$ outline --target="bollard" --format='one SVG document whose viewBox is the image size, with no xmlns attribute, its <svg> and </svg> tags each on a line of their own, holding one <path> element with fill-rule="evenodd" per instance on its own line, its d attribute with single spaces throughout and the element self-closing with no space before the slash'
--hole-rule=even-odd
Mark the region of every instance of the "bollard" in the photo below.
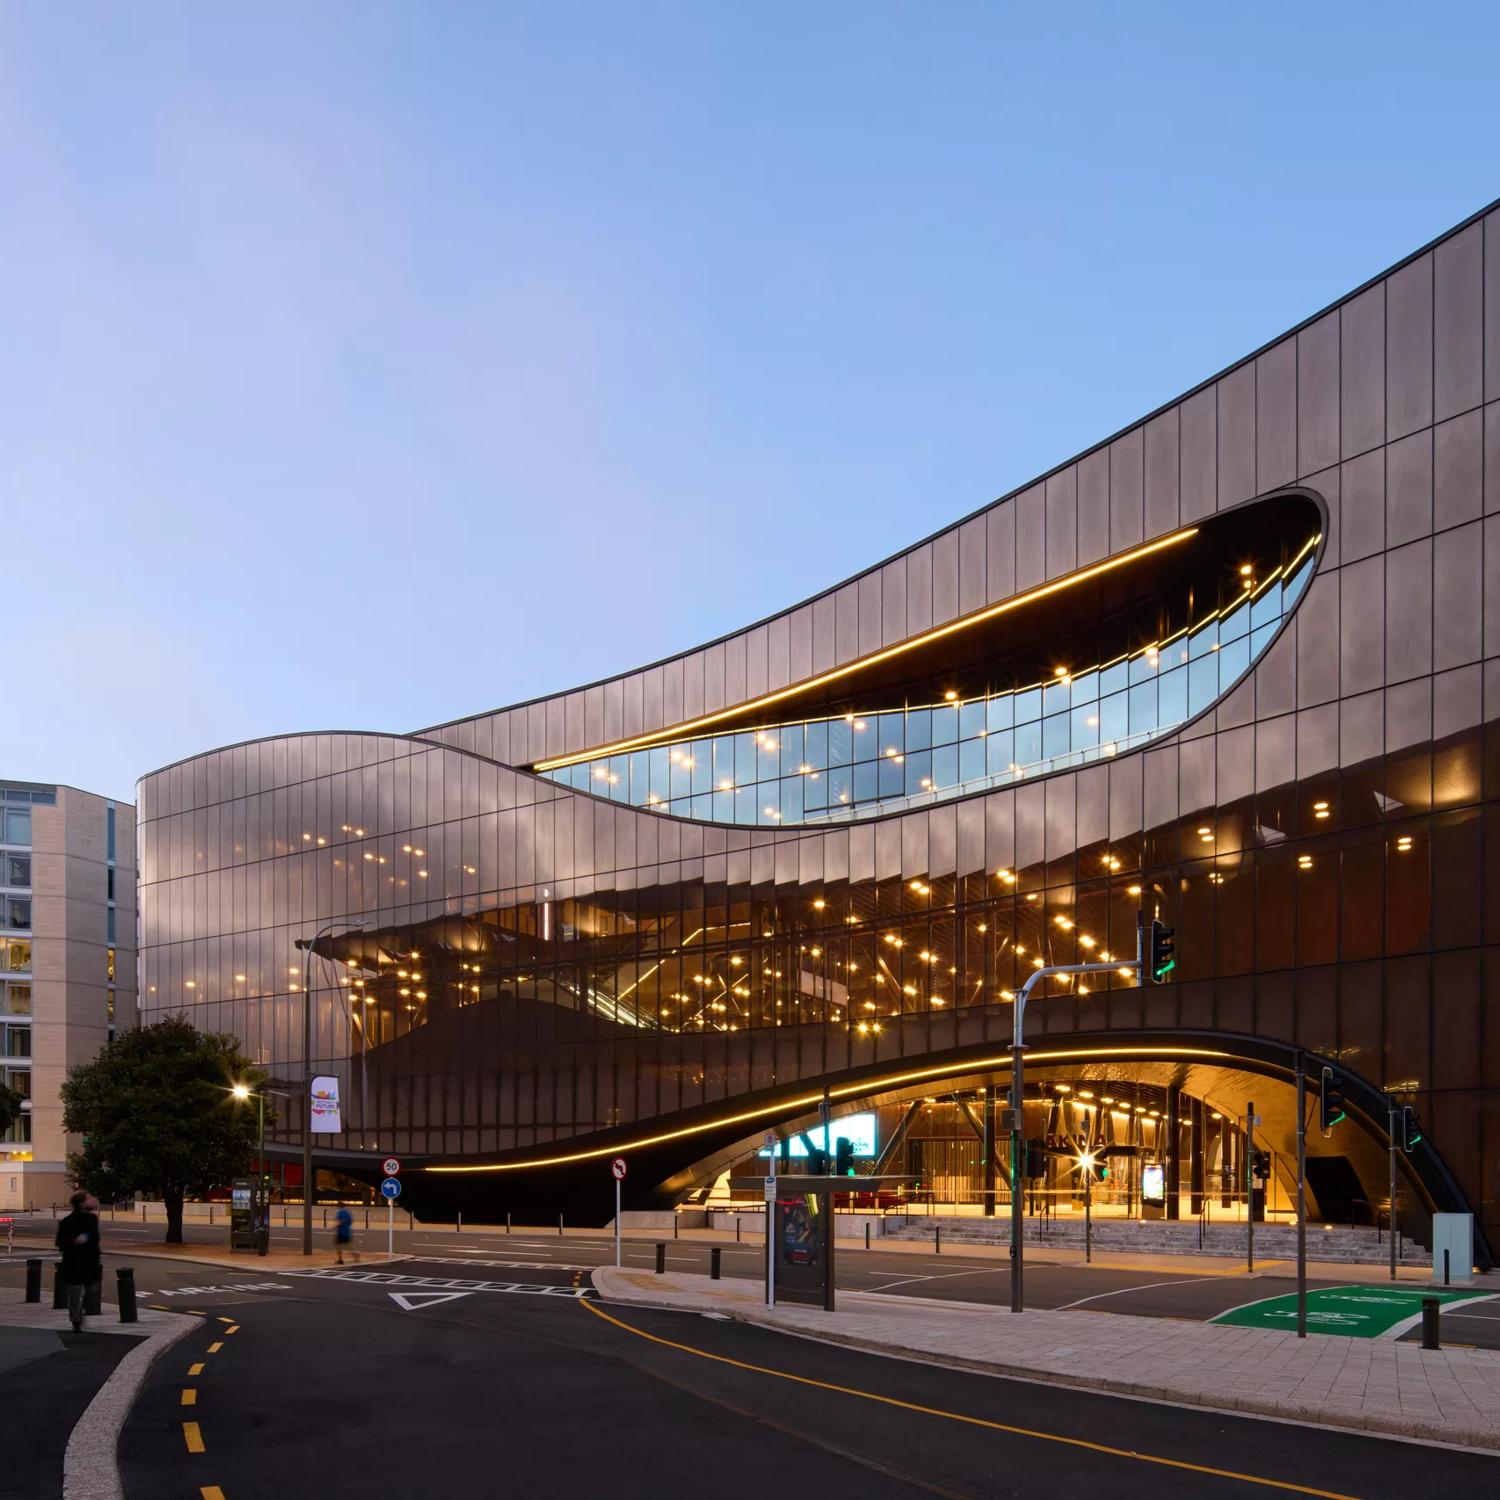
<svg viewBox="0 0 1500 1500">
<path fill-rule="evenodd" d="M 721 1247 L 713 1246 L 710 1253 L 710 1278 L 716 1280 L 721 1279 Z"/>
<path fill-rule="evenodd" d="M 511 1213 L 508 1211 L 506 1215 L 506 1233 L 508 1236 L 511 1232 Z"/>
<path fill-rule="evenodd" d="M 42 1263 L 41 1258 L 27 1258 L 26 1263 L 25 1302 L 39 1304 L 41 1299 Z"/>
<path fill-rule="evenodd" d="M 673 1220 L 673 1237 L 675 1241 L 679 1238 L 679 1224 L 678 1217 L 674 1211 Z"/>
<path fill-rule="evenodd" d="M 1422 1348 L 1429 1350 L 1438 1350 L 1440 1346 L 1440 1299 L 1433 1295 L 1423 1295 L 1422 1300 L 1421 1322 L 1422 1330 Z"/>
<path fill-rule="evenodd" d="M 562 1212 L 559 1212 L 558 1219 L 558 1232 L 560 1237 L 562 1237 L 564 1233 L 564 1229 L 563 1225 L 564 1217 Z"/>
<path fill-rule="evenodd" d="M 136 1301 L 136 1292 L 133 1268 L 120 1266 L 117 1270 L 117 1297 L 119 1312 L 119 1322 L 124 1323 L 134 1323 L 138 1321 Z"/>
<path fill-rule="evenodd" d="M 53 1310 L 65 1310 L 67 1306 L 66 1288 L 62 1278 L 61 1263 L 54 1266 Z"/>
<path fill-rule="evenodd" d="M 658 1242 L 655 1247 L 655 1274 L 660 1275 L 665 1273 L 666 1246 L 664 1242 Z"/>
<path fill-rule="evenodd" d="M 736 1239 L 738 1245 L 741 1241 L 741 1219 L 736 1215 L 735 1225 Z"/>
<path fill-rule="evenodd" d="M 1443 1280 L 1445 1286 L 1450 1285 L 1450 1250 L 1446 1247 L 1443 1252 L 1444 1262 Z"/>
<path fill-rule="evenodd" d="M 456 1233 L 462 1233 L 462 1212 L 457 1210 L 456 1221 Z"/>
<path fill-rule="evenodd" d="M 941 1254 L 941 1225 L 934 1225 L 935 1254 Z"/>
<path fill-rule="evenodd" d="M 870 1248 L 871 1228 L 870 1223 L 867 1219 L 864 1226 L 864 1232 L 865 1248 L 868 1252 Z"/>
<path fill-rule="evenodd" d="M 147 1222 L 147 1210 L 145 1202 L 141 1203 L 141 1220 L 143 1223 Z"/>
</svg>

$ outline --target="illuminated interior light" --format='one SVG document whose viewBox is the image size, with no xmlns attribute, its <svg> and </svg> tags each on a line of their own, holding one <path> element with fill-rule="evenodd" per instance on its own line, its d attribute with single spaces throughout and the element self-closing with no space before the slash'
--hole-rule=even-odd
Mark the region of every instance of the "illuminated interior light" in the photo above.
<svg viewBox="0 0 1500 1500">
<path fill-rule="evenodd" d="M 885 649 L 745 703 L 641 735 L 569 755 L 536 762 L 530 769 L 540 773 L 677 739 L 729 719 L 740 718 L 791 698 L 805 695 L 830 682 L 841 680 L 882 662 L 904 655 L 935 641 L 1019 609 L 1035 601 L 1066 590 L 1188 540 L 1198 534 L 1198 527 L 1188 527 L 960 618 Z M 864 728 L 864 722 L 856 720 L 855 728 Z"/>
<path fill-rule="evenodd" d="M 1253 565 L 1247 563 L 1240 566 L 1239 570 L 1240 576 L 1248 577 L 1253 574 Z"/>
<path fill-rule="evenodd" d="M 1140 896 L 1142 893 L 1142 887 L 1139 885 L 1132 885 L 1127 888 L 1127 893 L 1133 896 Z"/>
<path fill-rule="evenodd" d="M 951 702 L 957 699 L 957 691 L 950 689 L 944 692 L 944 700 Z"/>
<path fill-rule="evenodd" d="M 821 910 L 825 909 L 826 903 L 821 897 L 813 900 L 812 905 L 815 910 Z"/>
<path fill-rule="evenodd" d="M 1055 924 L 1064 930 L 1071 930 L 1074 925 L 1071 920 L 1064 916 L 1059 915 L 1054 918 Z"/>
</svg>

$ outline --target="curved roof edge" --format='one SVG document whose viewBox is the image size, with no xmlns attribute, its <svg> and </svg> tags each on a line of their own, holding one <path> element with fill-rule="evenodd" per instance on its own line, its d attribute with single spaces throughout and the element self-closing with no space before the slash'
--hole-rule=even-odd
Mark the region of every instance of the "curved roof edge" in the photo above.
<svg viewBox="0 0 1500 1500">
<path fill-rule="evenodd" d="M 1250 364 L 1281 343 L 1308 328 L 1482 220 L 1500 207 L 1499 197 L 1353 288 L 1227 365 L 1092 444 L 902 548 L 815 593 L 711 639 L 679 649 L 653 661 L 631 666 L 588 682 L 572 684 L 525 699 L 471 712 L 413 730 L 411 735 L 421 738 L 467 723 L 553 701 L 653 669 L 732 640 L 829 597 L 844 588 L 879 572 L 883 568 L 1030 490 L 1117 441 Z"/>
</svg>

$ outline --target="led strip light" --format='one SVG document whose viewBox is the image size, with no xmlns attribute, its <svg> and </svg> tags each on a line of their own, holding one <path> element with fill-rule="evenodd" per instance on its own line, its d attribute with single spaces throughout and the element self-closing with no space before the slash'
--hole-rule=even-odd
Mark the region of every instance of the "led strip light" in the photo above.
<svg viewBox="0 0 1500 1500">
<path fill-rule="evenodd" d="M 747 702 L 641 735 L 567 755 L 534 762 L 531 770 L 541 773 L 690 736 L 710 726 L 739 718 L 846 677 L 940 639 L 1125 566 L 1198 535 L 1199 527 L 1189 527 L 1110 559 L 945 624 L 883 650 Z"/>
</svg>

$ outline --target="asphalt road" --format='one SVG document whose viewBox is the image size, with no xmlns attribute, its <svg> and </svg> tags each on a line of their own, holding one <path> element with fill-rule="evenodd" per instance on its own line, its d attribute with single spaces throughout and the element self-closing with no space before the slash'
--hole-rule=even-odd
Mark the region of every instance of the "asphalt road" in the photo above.
<svg viewBox="0 0 1500 1500">
<path fill-rule="evenodd" d="M 1206 1320 L 1242 1304 L 1296 1292 L 1295 1274 L 1231 1272 L 1199 1269 L 1190 1257 L 1164 1258 L 1158 1265 L 1129 1269 L 1048 1261 L 1045 1251 L 1028 1251 L 1026 1263 L 1026 1306 L 1051 1309 L 1080 1307 L 1099 1312 Z M 870 1251 L 841 1242 L 835 1257 L 839 1289 L 1009 1306 L 1009 1261 L 961 1252 Z M 450 1268 L 482 1262 L 510 1263 L 515 1268 L 549 1265 L 589 1268 L 614 1262 L 614 1240 L 605 1233 L 559 1235 L 528 1229 L 509 1234 L 420 1227 L 395 1234 L 395 1253 L 432 1259 Z M 1448 1342 L 1500 1349 L 1499 1301 L 1443 1312 L 1443 1338 Z M 104 1221 L 105 1248 L 121 1253 L 138 1248 L 145 1255 L 162 1240 L 163 1225 Z M 763 1277 L 763 1246 L 749 1239 L 720 1246 L 723 1276 L 756 1279 Z M 246 1253 L 242 1270 L 221 1273 L 202 1268 L 175 1267 L 163 1286 L 210 1284 L 257 1279 L 256 1258 Z M 665 1240 L 668 1270 L 708 1274 L 711 1245 L 698 1239 Z M 654 1240 L 624 1239 L 623 1263 L 645 1268 L 655 1264 Z M 50 1244 L 51 1226 L 46 1220 L 30 1225 L 18 1222 L 17 1257 L 32 1234 Z M 383 1254 L 387 1237 L 373 1228 L 356 1239 L 366 1255 Z M 224 1250 L 228 1230 L 189 1229 L 187 1237 Z M 300 1231 L 275 1230 L 274 1249 L 300 1247 Z M 1309 1289 L 1347 1284 L 1338 1279 L 1310 1278 Z M 331 1247 L 332 1233 L 317 1231 L 318 1248 Z M 143 1296 L 153 1278 L 137 1274 Z M 492 1279 L 503 1276 L 504 1265 L 485 1272 Z M 1404 1336 L 1419 1341 L 1419 1328 Z"/>
<path fill-rule="evenodd" d="M 602 1304 L 586 1290 L 584 1272 L 561 1265 L 457 1267 L 444 1259 L 403 1262 L 388 1273 L 449 1283 L 437 1288 L 369 1279 L 371 1268 L 265 1278 L 265 1290 L 200 1290 L 193 1303 L 204 1325 L 157 1363 L 120 1443 L 127 1500 L 379 1497 L 449 1491 L 529 1497 L 761 1497 L 788 1494 L 980 1497 L 1088 1492 L 1124 1497 L 1385 1496 L 1439 1486 L 1450 1497 L 1500 1493 L 1500 1459 L 997 1379 L 838 1348 L 721 1320 Z"/>
</svg>

